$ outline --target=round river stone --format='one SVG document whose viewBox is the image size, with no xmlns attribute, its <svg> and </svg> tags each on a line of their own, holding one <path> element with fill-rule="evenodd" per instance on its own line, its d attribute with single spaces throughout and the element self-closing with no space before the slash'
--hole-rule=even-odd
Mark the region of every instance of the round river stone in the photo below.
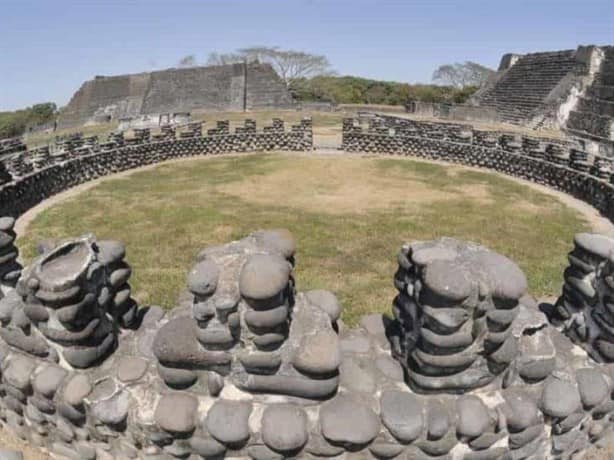
<svg viewBox="0 0 614 460">
<path fill-rule="evenodd" d="M 69 405 L 74 406 L 80 405 L 85 397 L 89 395 L 92 390 L 92 386 L 86 374 L 78 374 L 72 377 L 64 389 L 63 396 L 64 394 L 64 399 Z"/>
<path fill-rule="evenodd" d="M 603 401 L 608 395 L 610 391 L 609 385 L 604 376 L 598 369 L 585 368 L 583 369 L 579 369 L 576 373 L 576 378 L 581 399 L 584 406 L 590 408 L 595 406 Z"/>
<path fill-rule="evenodd" d="M 164 430 L 170 433 L 191 433 L 195 428 L 195 421 L 197 413 L 198 404 L 198 400 L 190 394 L 184 393 L 172 393 L 162 396 L 155 411 L 154 417 L 157 424 Z"/>
<path fill-rule="evenodd" d="M 377 415 L 368 407 L 354 398 L 343 394 L 338 394 L 334 399 L 323 404 L 320 411 L 320 421 L 323 436 L 330 441 L 335 443 L 359 445 L 364 445 L 372 441 L 378 435 L 380 428 L 379 421 Z"/>
<path fill-rule="evenodd" d="M 481 435 L 487 430 L 490 423 L 490 419 L 488 411 L 481 399 L 475 396 L 462 396 L 457 402 L 457 416 L 458 420 L 457 429 L 458 434 L 470 438 L 474 438 Z"/>
<path fill-rule="evenodd" d="M 562 418 L 566 417 L 580 408 L 581 404 L 580 395 L 575 385 L 568 381 L 554 377 L 547 380 L 544 386 L 542 397 L 542 409 L 549 416 Z"/>
<path fill-rule="evenodd" d="M 239 288 L 242 295 L 250 299 L 259 300 L 264 300 L 269 299 L 277 295 L 285 288 L 288 283 L 291 271 L 291 266 L 284 258 L 276 254 L 258 254 L 250 257 L 243 267 L 241 271 L 239 282 Z"/>
<path fill-rule="evenodd" d="M 223 400 L 217 400 L 207 413 L 206 422 L 207 428 L 212 436 L 219 441 L 225 444 L 234 444 L 243 443 L 249 439 L 249 430 L 248 421 L 252 408 L 251 403 L 246 402 Z"/>
<path fill-rule="evenodd" d="M 187 282 L 189 290 L 195 294 L 205 296 L 213 294 L 217 287 L 220 272 L 219 268 L 215 262 L 211 260 L 206 259 L 196 264 L 190 271 Z"/>
<path fill-rule="evenodd" d="M 394 437 L 405 443 L 411 442 L 419 437 L 422 431 L 423 425 L 423 419 L 422 406 L 415 396 L 411 393 L 394 390 L 383 391 L 380 401 L 382 421 Z"/>
<path fill-rule="evenodd" d="M 329 373 L 337 369 L 340 363 L 341 355 L 338 338 L 335 332 L 331 330 L 324 330 L 304 337 L 293 361 L 295 368 L 302 372 L 309 374 L 324 374 Z"/>
<path fill-rule="evenodd" d="M 136 357 L 123 357 L 119 360 L 117 371 L 117 375 L 120 381 L 125 382 L 129 382 L 133 381 L 138 380 L 143 376 L 147 368 L 147 362 L 143 359 Z"/>
<path fill-rule="evenodd" d="M 276 451 L 287 452 L 299 449 L 305 445 L 308 439 L 308 435 L 307 416 L 302 408 L 288 404 L 281 404 L 267 407 L 263 413 L 262 422 L 262 434 L 265 444 L 272 449 Z"/>
</svg>

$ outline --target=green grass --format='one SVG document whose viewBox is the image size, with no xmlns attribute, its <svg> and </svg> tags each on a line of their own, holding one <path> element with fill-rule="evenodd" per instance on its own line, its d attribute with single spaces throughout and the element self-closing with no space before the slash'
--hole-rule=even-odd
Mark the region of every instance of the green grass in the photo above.
<svg viewBox="0 0 614 460">
<path fill-rule="evenodd" d="M 553 198 L 505 178 L 484 172 L 403 159 L 353 158 L 324 158 L 276 154 L 190 160 L 166 164 L 125 177 L 106 180 L 88 191 L 49 208 L 37 216 L 19 242 L 26 259 L 34 256 L 36 243 L 43 238 L 60 238 L 94 232 L 99 239 L 112 238 L 122 240 L 127 246 L 127 260 L 133 267 L 132 289 L 141 303 L 173 307 L 194 257 L 204 246 L 232 241 L 258 229 L 285 227 L 292 231 L 298 243 L 296 276 L 299 289 L 326 288 L 338 293 L 344 307 L 343 320 L 353 325 L 367 312 L 387 312 L 395 293 L 392 282 L 398 248 L 405 242 L 451 236 L 481 243 L 515 260 L 527 275 L 531 293 L 536 296 L 557 295 L 574 233 L 588 229 L 580 215 Z"/>
</svg>

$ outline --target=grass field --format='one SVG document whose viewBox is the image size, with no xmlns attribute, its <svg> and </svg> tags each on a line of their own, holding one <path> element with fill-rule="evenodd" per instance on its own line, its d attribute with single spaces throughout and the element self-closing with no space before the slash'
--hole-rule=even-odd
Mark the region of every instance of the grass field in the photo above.
<svg viewBox="0 0 614 460">
<path fill-rule="evenodd" d="M 99 238 L 116 238 L 127 244 L 127 260 L 133 267 L 132 289 L 140 302 L 172 308 L 195 255 L 205 246 L 231 241 L 258 229 L 285 227 L 292 231 L 298 242 L 296 275 L 299 289 L 326 288 L 338 293 L 344 307 L 343 320 L 354 325 L 361 315 L 370 312 L 387 312 L 395 293 L 392 284 L 397 251 L 403 242 L 451 236 L 478 242 L 506 255 L 518 263 L 528 276 L 531 291 L 535 296 L 555 295 L 559 292 L 566 258 L 574 233 L 587 229 L 587 225 L 578 214 L 555 199 L 508 179 L 481 171 L 403 159 L 320 157 L 278 154 L 197 159 L 165 164 L 124 177 L 103 181 L 87 192 L 70 198 L 44 211 L 36 217 L 19 243 L 27 260 L 35 254 L 35 244 L 42 239 L 75 236 L 92 231 Z"/>
</svg>

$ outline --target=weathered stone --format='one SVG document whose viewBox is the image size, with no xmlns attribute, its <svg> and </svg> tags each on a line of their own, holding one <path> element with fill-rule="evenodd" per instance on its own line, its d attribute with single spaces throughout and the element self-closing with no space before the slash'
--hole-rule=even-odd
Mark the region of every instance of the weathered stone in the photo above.
<svg viewBox="0 0 614 460">
<path fill-rule="evenodd" d="M 244 368 L 249 372 L 258 373 L 271 373 L 277 370 L 281 364 L 281 354 L 274 352 L 263 352 L 253 351 L 255 352 L 243 353 L 239 356 L 239 359 Z"/>
<path fill-rule="evenodd" d="M 375 370 L 372 361 L 349 355 L 343 358 L 339 369 L 340 379 L 340 385 L 351 392 L 360 392 L 368 394 L 373 394 L 376 390 L 376 385 Z"/>
<path fill-rule="evenodd" d="M 291 452 L 300 449 L 306 444 L 308 437 L 308 432 L 307 417 L 304 411 L 300 407 L 288 404 L 268 406 L 264 411 L 262 418 L 262 437 L 266 445 L 272 449 L 279 452 Z"/>
<path fill-rule="evenodd" d="M 15 218 L 8 216 L 3 216 L 5 217 L 0 217 L 0 231 L 10 231 L 14 228 L 15 222 Z"/>
<path fill-rule="evenodd" d="M 584 233 L 577 233 L 574 238 L 574 244 L 578 247 L 590 253 L 598 256 L 603 259 L 606 259 L 614 248 L 614 240 L 603 235 Z"/>
<path fill-rule="evenodd" d="M 197 399 L 189 394 L 185 393 L 170 393 L 162 396 L 156 408 L 154 416 L 156 423 L 164 430 L 170 433 L 175 433 L 182 434 L 192 432 L 195 428 L 198 403 Z"/>
<path fill-rule="evenodd" d="M 596 369 L 584 368 L 576 371 L 576 378 L 582 403 L 585 408 L 591 408 L 603 402 L 610 392 L 610 387 L 602 372 Z"/>
<path fill-rule="evenodd" d="M 333 445 L 328 442 L 324 437 L 316 433 L 310 435 L 308 443 L 306 447 L 305 446 L 305 451 L 317 457 L 334 457 L 339 455 L 343 453 L 344 449 L 342 446 Z"/>
<path fill-rule="evenodd" d="M 33 360 L 21 355 L 12 356 L 8 365 L 4 372 L 4 378 L 6 382 L 24 392 L 27 392 L 30 387 L 30 379 L 36 367 L 36 362 Z"/>
<path fill-rule="evenodd" d="M 539 418 L 539 411 L 537 405 L 528 394 L 521 390 L 513 389 L 509 389 L 503 393 L 506 403 L 503 409 L 506 417 L 508 429 L 512 432 L 518 432 L 538 422 Z"/>
<path fill-rule="evenodd" d="M 281 305 L 281 306 L 270 309 L 260 311 L 252 310 L 245 312 L 245 321 L 249 327 L 256 330 L 261 329 L 269 330 L 279 326 L 287 321 L 289 317 L 289 311 L 287 305 Z"/>
<path fill-rule="evenodd" d="M 272 450 L 265 445 L 259 444 L 257 445 L 253 445 L 248 447 L 247 451 L 250 458 L 256 460 L 283 460 L 284 456 Z"/>
<path fill-rule="evenodd" d="M 207 413 L 206 422 L 207 429 L 214 438 L 227 445 L 236 445 L 241 444 L 247 441 L 249 437 L 248 419 L 252 409 L 251 403 L 226 400 L 217 400 Z"/>
<path fill-rule="evenodd" d="M 576 386 L 566 380 L 554 376 L 546 380 L 543 390 L 541 403 L 542 409 L 547 415 L 559 418 L 565 417 L 578 410 L 581 406 L 581 402 L 580 395 Z"/>
<path fill-rule="evenodd" d="M 214 372 L 209 372 L 207 375 L 207 383 L 209 394 L 214 397 L 219 395 L 222 390 L 224 386 L 224 379 L 218 374 Z"/>
<path fill-rule="evenodd" d="M 259 300 L 264 300 L 272 298 L 278 294 L 287 286 L 291 271 L 291 266 L 283 257 L 272 254 L 258 254 L 250 257 L 243 267 L 241 271 L 239 282 L 239 288 L 242 295 L 250 299 Z"/>
<path fill-rule="evenodd" d="M 443 403 L 437 400 L 433 400 L 428 402 L 427 413 L 427 428 L 428 438 L 436 440 L 442 438 L 449 431 L 450 423 L 450 416 L 448 411 Z"/>
<path fill-rule="evenodd" d="M 135 357 L 122 357 L 117 364 L 117 376 L 120 381 L 125 382 L 130 382 L 138 380 L 143 376 L 147 369 L 147 362 L 141 358 Z"/>
<path fill-rule="evenodd" d="M 0 449 L 0 460 L 23 460 L 24 458 L 22 453 L 14 450 L 6 449 Z M 1 226 L 1 221 L 0 224 Z"/>
<path fill-rule="evenodd" d="M 376 458 L 381 459 L 389 459 L 394 458 L 401 454 L 404 450 L 404 446 L 393 442 L 377 441 L 377 440 L 369 446 L 369 450 Z"/>
<path fill-rule="evenodd" d="M 367 337 L 353 336 L 343 337 L 340 341 L 341 350 L 345 353 L 368 353 L 371 347 L 371 343 Z"/>
<path fill-rule="evenodd" d="M 146 308 L 143 317 L 141 325 L 146 328 L 154 327 L 165 315 L 165 311 L 160 307 L 155 305 Z"/>
<path fill-rule="evenodd" d="M 91 405 L 91 415 L 103 423 L 110 425 L 118 425 L 124 422 L 127 417 L 131 402 L 130 394 L 125 391 L 121 391 L 107 399 L 97 401 Z"/>
<path fill-rule="evenodd" d="M 223 444 L 219 442 L 214 439 L 207 439 L 195 436 L 189 439 L 190 445 L 195 452 L 202 457 L 206 459 L 213 458 L 217 458 L 222 456 L 226 452 L 226 448 Z"/>
<path fill-rule="evenodd" d="M 481 400 L 475 396 L 463 396 L 457 400 L 457 433 L 461 436 L 469 438 L 474 438 L 479 436 L 487 430 L 491 422 L 487 408 Z"/>
<path fill-rule="evenodd" d="M 63 398 L 65 402 L 72 406 L 77 406 L 81 404 L 85 398 L 89 395 L 92 390 L 92 386 L 87 375 L 80 373 L 76 373 L 68 382 L 63 391 Z"/>
<path fill-rule="evenodd" d="M 314 375 L 327 374 L 336 371 L 339 366 L 341 357 L 338 338 L 334 331 L 330 330 L 322 330 L 304 337 L 293 359 L 293 364 L 298 370 L 307 374 L 316 374 Z"/>
<path fill-rule="evenodd" d="M 314 290 L 304 293 L 310 303 L 320 308 L 326 312 L 330 318 L 332 323 L 336 322 L 340 316 L 341 312 L 341 306 L 336 296 L 332 292 L 324 290 Z"/>
<path fill-rule="evenodd" d="M 49 346 L 45 340 L 40 336 L 26 335 L 21 328 L 8 327 L 8 328 L 0 328 L 0 337 L 9 345 L 25 352 L 31 355 L 34 355 L 40 357 L 46 357 L 49 353 Z"/>
<path fill-rule="evenodd" d="M 219 268 L 215 262 L 211 260 L 205 259 L 194 266 L 190 271 L 188 275 L 188 287 L 190 291 L 197 295 L 204 296 L 208 296 L 214 293 L 217 287 L 220 272 Z"/>
<path fill-rule="evenodd" d="M 504 437 L 505 433 L 501 432 L 497 433 L 487 432 L 474 439 L 469 442 L 469 446 L 473 449 L 477 450 L 481 450 L 486 449 L 490 447 L 496 442 Z"/>
<path fill-rule="evenodd" d="M 125 247 L 122 242 L 111 240 L 106 240 L 102 241 L 99 241 L 96 243 L 99 250 L 98 255 L 98 260 L 104 265 L 109 265 L 116 262 L 123 260 L 125 257 Z"/>
<path fill-rule="evenodd" d="M 320 410 L 320 422 L 323 436 L 331 442 L 347 445 L 363 445 L 368 443 L 374 439 L 379 432 L 380 426 L 378 419 L 374 412 L 368 407 L 361 402 L 354 398 L 343 394 L 339 394 L 333 399 L 323 404 Z"/>
<path fill-rule="evenodd" d="M 393 436 L 404 443 L 409 443 L 418 438 L 422 432 L 424 423 L 422 405 L 413 394 L 394 390 L 388 390 L 383 392 L 380 400 L 381 416 L 383 423 Z"/>
<path fill-rule="evenodd" d="M 32 382 L 34 391 L 50 399 L 52 398 L 66 376 L 67 375 L 67 371 L 57 366 L 51 365 L 46 365 L 42 370 L 35 374 Z"/>
<path fill-rule="evenodd" d="M 403 368 L 401 366 L 398 361 L 395 360 L 386 355 L 381 355 L 377 358 L 375 363 L 377 368 L 388 378 L 394 381 L 402 382 L 404 378 Z"/>
<path fill-rule="evenodd" d="M 83 369 L 87 368 L 98 362 L 110 353 L 113 349 L 116 343 L 116 338 L 114 334 L 108 334 L 102 341 L 100 344 L 93 346 L 79 346 L 65 347 L 63 350 L 63 355 L 67 362 L 76 368 Z"/>
<path fill-rule="evenodd" d="M 528 444 L 541 436 L 544 432 L 544 425 L 540 424 L 527 427 L 521 431 L 510 434 L 508 443 L 510 448 L 514 449 L 518 449 Z"/>
<path fill-rule="evenodd" d="M 205 350 L 200 346 L 196 336 L 195 325 L 191 317 L 179 317 L 165 324 L 158 332 L 154 340 L 153 349 L 155 355 L 162 364 L 168 367 L 192 367 L 199 368 L 205 366 L 221 366 L 229 364 L 230 360 L 230 356 L 227 352 Z"/>
</svg>

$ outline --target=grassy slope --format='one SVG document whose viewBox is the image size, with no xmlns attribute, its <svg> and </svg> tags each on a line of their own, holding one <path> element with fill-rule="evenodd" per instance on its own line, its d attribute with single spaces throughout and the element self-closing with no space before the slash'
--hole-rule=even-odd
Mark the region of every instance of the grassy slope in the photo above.
<svg viewBox="0 0 614 460">
<path fill-rule="evenodd" d="M 365 312 L 388 311 L 394 292 L 392 283 L 397 249 L 406 241 L 453 236 L 482 243 L 516 261 L 527 275 L 533 295 L 556 295 L 560 288 L 566 253 L 571 245 L 573 234 L 587 227 L 578 214 L 554 199 L 510 180 L 484 172 L 400 159 L 319 158 L 284 155 L 248 155 L 239 157 L 192 160 L 164 165 L 123 178 L 103 182 L 86 193 L 42 212 L 19 243 L 26 258 L 33 257 L 36 242 L 42 238 L 76 236 L 92 230 L 100 238 L 114 238 L 124 241 L 128 250 L 128 260 L 133 266 L 133 291 L 141 302 L 173 307 L 195 254 L 205 246 L 227 242 L 261 228 L 287 227 L 293 232 L 298 242 L 297 269 L 298 289 L 326 288 L 338 293 L 344 306 L 343 319 L 353 325 Z"/>
</svg>

